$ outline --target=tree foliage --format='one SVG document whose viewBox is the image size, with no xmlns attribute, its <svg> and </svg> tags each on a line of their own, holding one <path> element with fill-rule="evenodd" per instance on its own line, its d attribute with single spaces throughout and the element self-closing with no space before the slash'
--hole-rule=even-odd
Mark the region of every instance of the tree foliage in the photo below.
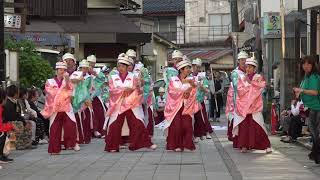
<svg viewBox="0 0 320 180">
<path fill-rule="evenodd" d="M 5 42 L 6 49 L 19 52 L 18 53 L 19 57 L 18 62 L 19 60 L 19 78 L 20 86 L 23 87 L 32 87 L 30 86 L 42 87 L 47 79 L 53 75 L 54 71 L 52 67 L 50 66 L 49 62 L 44 59 L 36 52 L 35 48 L 35 44 L 31 41 L 26 40 L 22 41 L 16 41 L 9 39 L 8 38 Z"/>
</svg>

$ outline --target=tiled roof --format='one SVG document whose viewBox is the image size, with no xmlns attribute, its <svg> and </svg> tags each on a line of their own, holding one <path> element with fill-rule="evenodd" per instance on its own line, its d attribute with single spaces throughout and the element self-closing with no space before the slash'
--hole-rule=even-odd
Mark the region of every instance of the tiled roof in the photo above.
<svg viewBox="0 0 320 180">
<path fill-rule="evenodd" d="M 184 12 L 185 10 L 185 0 L 144 0 L 143 3 L 143 8 L 144 14 L 153 14 L 169 12 Z"/>
<path fill-rule="evenodd" d="M 188 58 L 192 60 L 192 59 L 199 58 L 203 60 L 205 61 L 203 62 L 211 63 L 215 61 L 215 60 L 220 58 L 226 55 L 231 54 L 232 54 L 233 51 L 230 49 L 181 49 L 182 53 L 188 57 Z"/>
</svg>

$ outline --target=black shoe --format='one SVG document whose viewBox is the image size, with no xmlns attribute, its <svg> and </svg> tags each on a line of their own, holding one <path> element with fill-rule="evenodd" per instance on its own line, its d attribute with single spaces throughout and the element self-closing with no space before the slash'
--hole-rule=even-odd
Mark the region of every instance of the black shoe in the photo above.
<svg viewBox="0 0 320 180">
<path fill-rule="evenodd" d="M 313 153 L 312 152 L 308 154 L 309 160 L 314 161 L 315 159 Z"/>
<path fill-rule="evenodd" d="M 316 154 L 318 155 L 313 155 L 313 159 L 316 164 L 320 164 L 320 154 Z"/>
<path fill-rule="evenodd" d="M 34 146 L 38 145 L 38 142 L 40 141 L 33 141 L 32 144 Z"/>
<path fill-rule="evenodd" d="M 5 162 L 11 162 L 14 160 L 12 159 L 11 159 L 6 156 L 1 156 L 0 159 L 0 161 Z"/>
<path fill-rule="evenodd" d="M 37 149 L 37 146 L 33 145 L 30 146 L 25 149 L 32 149 L 30 150 L 34 149 Z"/>
</svg>

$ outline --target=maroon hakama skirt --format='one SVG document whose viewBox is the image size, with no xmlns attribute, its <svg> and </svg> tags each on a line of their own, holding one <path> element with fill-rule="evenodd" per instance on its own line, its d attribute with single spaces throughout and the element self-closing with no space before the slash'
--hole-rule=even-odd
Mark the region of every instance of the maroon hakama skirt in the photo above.
<svg viewBox="0 0 320 180">
<path fill-rule="evenodd" d="M 150 107 L 148 109 L 148 122 L 147 129 L 150 136 L 152 137 L 154 133 L 154 126 L 153 113 Z"/>
<path fill-rule="evenodd" d="M 84 117 L 82 121 L 84 138 L 84 142 L 85 144 L 89 144 L 91 141 L 92 134 L 91 131 L 91 120 L 92 122 L 91 115 L 91 110 L 90 112 L 89 108 L 87 108 L 81 113 L 84 113 Z"/>
<path fill-rule="evenodd" d="M 253 119 L 252 114 L 250 114 L 246 116 L 246 117 L 239 125 L 239 133 L 237 138 L 238 138 L 236 146 L 241 149 L 242 148 L 252 149 L 259 150 L 266 150 L 266 149 L 271 147 L 271 145 L 268 136 L 261 126 Z"/>
<path fill-rule="evenodd" d="M 168 150 L 174 150 L 178 148 L 179 148 L 183 151 L 185 148 L 191 150 L 195 150 L 195 146 L 193 142 L 193 134 L 192 117 L 189 115 L 182 115 L 183 110 L 183 106 L 181 108 L 176 115 L 170 125 L 168 129 L 167 143 L 166 148 Z"/>
<path fill-rule="evenodd" d="M 62 130 L 64 130 L 63 133 L 63 145 L 64 145 L 66 149 L 72 148 L 75 146 L 77 137 L 76 127 L 76 123 L 71 120 L 68 115 L 64 112 L 58 112 L 56 116 L 54 121 L 50 127 L 50 132 L 49 141 L 48 152 L 51 153 L 60 153 L 61 149 L 62 141 L 61 143 L 62 135 Z"/>
<path fill-rule="evenodd" d="M 202 112 L 204 120 L 204 121 L 206 128 L 206 132 L 210 134 L 214 132 L 213 131 L 211 124 L 210 124 L 208 116 L 204 102 L 201 103 L 202 107 Z"/>
<path fill-rule="evenodd" d="M 75 113 L 76 123 L 78 133 L 78 137 L 77 142 L 79 144 L 84 144 L 84 139 L 83 126 L 82 122 L 84 118 L 84 117 L 83 113 L 79 113 Z M 80 120 L 79 114 L 80 114 L 81 118 Z"/>
<path fill-rule="evenodd" d="M 99 99 L 98 97 L 94 97 L 92 102 L 93 112 L 93 130 L 94 132 L 97 131 L 102 135 L 104 135 L 105 131 L 104 133 L 103 127 L 105 120 L 105 114 L 104 110 L 103 105 Z"/>
<path fill-rule="evenodd" d="M 164 121 L 165 117 L 164 116 L 164 111 L 157 111 L 157 115 L 159 116 L 155 117 L 155 125 L 157 125 L 163 121 Z"/>
<path fill-rule="evenodd" d="M 140 120 L 136 118 L 132 110 L 130 109 L 119 115 L 118 116 L 116 120 L 111 124 L 109 124 L 108 134 L 106 135 L 105 140 L 106 145 L 105 147 L 105 151 L 111 152 L 110 151 L 114 150 L 118 152 L 119 150 L 119 146 L 122 142 L 122 138 L 121 133 L 125 118 L 127 119 L 127 122 L 130 130 L 129 141 L 130 142 L 129 149 L 133 151 L 142 148 L 148 148 L 153 145 L 149 136 L 148 130 L 145 127 L 144 123 Z"/>
</svg>

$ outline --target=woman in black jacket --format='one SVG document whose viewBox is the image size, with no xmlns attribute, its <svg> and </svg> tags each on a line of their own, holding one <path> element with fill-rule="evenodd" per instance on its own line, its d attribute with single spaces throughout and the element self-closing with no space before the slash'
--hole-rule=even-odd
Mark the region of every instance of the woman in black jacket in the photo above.
<svg viewBox="0 0 320 180">
<path fill-rule="evenodd" d="M 21 115 L 21 109 L 17 101 L 19 96 L 18 95 L 18 90 L 17 86 L 13 85 L 7 87 L 7 99 L 4 108 L 4 122 L 9 122 L 9 121 L 15 126 L 16 132 L 15 130 L 16 140 L 16 149 L 20 150 L 24 149 L 33 148 L 32 145 L 32 139 L 31 141 L 32 134 L 31 129 L 32 125 L 25 120 Z"/>
</svg>

